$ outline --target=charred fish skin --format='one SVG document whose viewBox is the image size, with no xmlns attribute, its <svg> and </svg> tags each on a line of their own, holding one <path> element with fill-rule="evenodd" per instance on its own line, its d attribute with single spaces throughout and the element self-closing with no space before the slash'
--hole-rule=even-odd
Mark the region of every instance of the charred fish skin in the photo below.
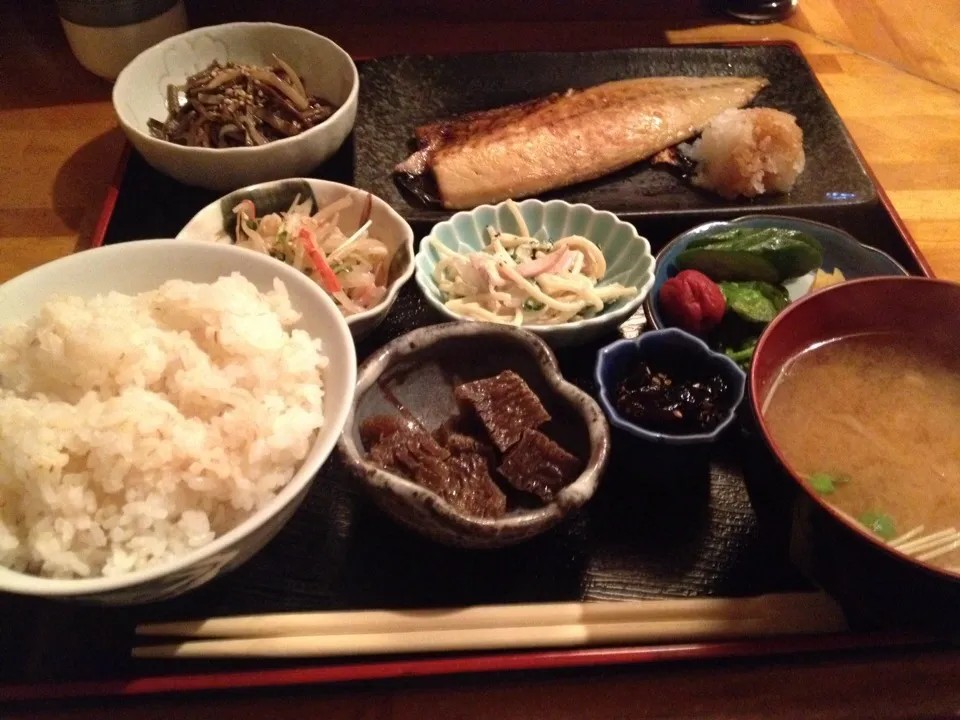
<svg viewBox="0 0 960 720">
<path fill-rule="evenodd" d="M 417 150 L 403 162 L 396 166 L 395 172 L 413 175 L 422 175 L 429 171 L 434 154 L 442 147 L 467 144 L 472 139 L 488 134 L 494 134 L 513 124 L 517 124 L 525 117 L 576 91 L 569 90 L 565 93 L 555 93 L 546 97 L 493 109 L 477 111 L 453 118 L 430 123 L 417 127 L 414 131 L 418 146 Z"/>
<path fill-rule="evenodd" d="M 673 77 L 618 80 L 582 90 L 573 90 L 532 101 L 422 126 L 417 132 L 420 149 L 397 169 L 433 171 L 444 208 L 464 209 L 512 198 L 519 198 L 594 179 L 629 166 L 694 136 L 720 111 L 747 106 L 769 82 L 764 78 L 708 77 Z"/>
</svg>

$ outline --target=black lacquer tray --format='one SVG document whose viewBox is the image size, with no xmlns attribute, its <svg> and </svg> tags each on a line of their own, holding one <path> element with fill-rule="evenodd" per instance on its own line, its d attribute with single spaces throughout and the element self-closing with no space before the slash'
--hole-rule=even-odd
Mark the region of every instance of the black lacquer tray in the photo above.
<svg viewBox="0 0 960 720">
<path fill-rule="evenodd" d="M 429 674 L 637 662 L 672 657 L 709 657 L 861 647 L 901 640 L 873 634 L 695 645 L 448 656 L 413 660 L 373 658 L 320 661 L 171 663 L 130 659 L 134 625 L 140 622 L 221 615 L 306 610 L 445 607 L 466 605 L 712 595 L 741 596 L 809 588 L 780 550 L 760 537 L 743 481 L 743 466 L 753 441 L 737 427 L 718 443 L 704 462 L 683 463 L 638 450 L 629 440 L 615 436 L 612 460 L 597 494 L 580 515 L 532 542 L 499 551 L 469 551 L 440 547 L 400 527 L 373 507 L 361 494 L 335 454 L 325 466 L 304 503 L 283 531 L 244 567 L 178 599 L 141 607 L 105 609 L 8 596 L 0 597 L 0 700 L 338 681 Z M 171 236 L 217 195 L 184 186 L 154 171 L 134 151 L 127 151 L 92 241 L 96 245 Z M 850 145 L 857 190 L 868 202 L 751 206 L 748 210 L 810 217 L 839 226 L 893 256 L 912 274 L 930 273 L 896 215 Z M 421 298 L 412 280 L 403 290 L 385 323 L 358 347 L 359 359 L 411 328 L 442 321 Z M 657 252 L 674 235 L 698 222 L 743 214 L 739 208 L 699 207 L 688 212 L 640 213 L 634 221 Z M 363 124 L 345 147 L 315 175 L 355 185 L 372 174 L 363 164 Z M 557 352 L 565 377 L 593 393 L 592 369 L 599 344 Z M 632 53 L 656 52 L 657 57 L 699 58 L 697 47 L 666 50 L 586 53 L 595 65 L 606 55 L 615 66 Z M 387 60 L 361 65 L 363 77 L 392 63 Z M 741 52 L 754 59 L 759 48 L 725 48 L 728 58 Z M 582 54 L 555 54 L 566 68 Z M 430 226 L 413 217 L 419 239 Z M 766 49 L 797 54 L 793 48 L 776 45 Z M 416 59 L 409 62 L 445 62 L 440 59 Z"/>
</svg>

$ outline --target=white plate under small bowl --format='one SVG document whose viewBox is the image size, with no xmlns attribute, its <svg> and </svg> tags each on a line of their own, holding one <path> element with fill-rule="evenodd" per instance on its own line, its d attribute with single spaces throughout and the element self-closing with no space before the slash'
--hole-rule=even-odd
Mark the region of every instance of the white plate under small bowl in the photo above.
<svg viewBox="0 0 960 720">
<path fill-rule="evenodd" d="M 196 214 L 178 234 L 176 239 L 232 244 L 235 240 L 235 216 L 232 209 L 241 201 L 248 198 L 254 202 L 258 217 L 267 213 L 286 211 L 298 195 L 302 201 L 312 196 L 315 208 L 325 206 L 347 195 L 355 197 L 352 205 L 340 213 L 339 227 L 348 237 L 359 227 L 367 196 L 367 192 L 339 183 L 309 178 L 294 178 L 255 185 L 237 190 L 208 205 Z M 359 340 L 374 330 L 388 314 L 401 288 L 414 274 L 414 234 L 409 224 L 383 200 L 371 194 L 370 235 L 384 242 L 391 251 L 391 261 L 387 281 L 387 292 L 378 304 L 368 310 L 347 317 L 346 321 L 355 340 Z M 254 250 L 244 250 L 256 254 Z"/>
<path fill-rule="evenodd" d="M 285 283 L 293 308 L 302 314 L 297 327 L 320 339 L 329 362 L 325 377 L 324 422 L 308 453 L 288 483 L 270 501 L 237 526 L 203 546 L 173 560 L 146 569 L 115 576 L 75 579 L 56 579 L 23 574 L 0 566 L 0 592 L 74 600 L 106 605 L 138 604 L 168 599 L 195 588 L 242 564 L 260 550 L 288 521 L 306 495 L 316 475 L 332 451 L 350 413 L 356 382 L 356 351 L 347 326 L 332 300 L 305 275 L 273 258 L 231 246 L 164 239 L 136 241 L 89 250 L 50 262 L 0 285 L 0 326 L 32 318 L 52 295 L 63 294 L 88 298 L 113 291 L 131 295 L 156 289 L 166 281 L 176 279 L 207 284 L 238 271 L 262 291 L 272 290 L 275 277 Z"/>
<path fill-rule="evenodd" d="M 263 181 L 303 176 L 332 156 L 343 144 L 353 128 L 357 110 L 359 83 L 358 70 L 347 52 L 331 40 L 303 28 L 271 23 L 238 22 L 195 29 L 163 41 L 142 52 L 123 69 L 114 85 L 112 100 L 120 125 L 130 142 L 151 166 L 185 184 L 223 192 Z M 307 92 L 335 104 L 338 109 L 326 120 L 300 134 L 258 146 L 230 148 L 188 147 L 152 137 L 147 124 L 150 119 L 165 120 L 168 115 L 166 101 L 168 85 L 181 85 L 188 77 L 208 67 L 213 61 L 274 66 L 273 54 L 285 60 L 302 78 Z"/>
<path fill-rule="evenodd" d="M 584 344 L 615 333 L 617 327 L 629 319 L 641 305 L 654 283 L 654 258 L 648 241 L 629 223 L 622 221 L 610 212 L 600 211 L 584 204 L 573 204 L 554 199 L 544 202 L 534 198 L 517 202 L 518 209 L 530 232 L 540 239 L 555 241 L 570 235 L 580 235 L 594 242 L 605 256 L 607 271 L 600 284 L 619 283 L 637 288 L 637 295 L 610 304 L 593 317 L 556 325 L 523 325 L 524 329 L 536 334 L 555 348 Z M 480 251 L 488 244 L 487 226 L 492 226 L 506 232 L 518 232 L 518 225 L 505 202 L 495 206 L 485 205 L 455 214 L 448 220 L 436 224 L 421 244 L 416 257 L 416 281 L 429 304 L 449 319 L 470 321 L 446 307 L 432 274 L 440 255 L 427 239 L 434 238 L 447 247 L 462 253 Z"/>
</svg>

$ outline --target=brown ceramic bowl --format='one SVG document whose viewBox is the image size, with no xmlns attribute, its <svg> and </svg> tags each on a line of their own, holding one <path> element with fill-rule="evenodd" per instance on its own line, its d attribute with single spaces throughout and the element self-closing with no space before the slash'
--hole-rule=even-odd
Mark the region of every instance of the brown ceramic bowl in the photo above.
<svg viewBox="0 0 960 720">
<path fill-rule="evenodd" d="M 960 285 L 926 278 L 902 277 L 850 281 L 808 296 L 787 308 L 768 326 L 757 346 L 749 379 L 750 402 L 756 433 L 765 441 L 752 444 L 760 449 L 749 460 L 746 474 L 748 489 L 764 534 L 788 547 L 791 559 L 812 581 L 824 588 L 855 615 L 885 626 L 916 629 L 960 639 L 960 576 L 915 561 L 891 547 L 858 524 L 849 522 L 811 490 L 786 461 L 767 430 L 760 410 L 769 391 L 784 364 L 816 343 L 852 334 L 908 331 L 938 338 L 955 338 L 960 352 L 960 335 L 956 334 L 960 317 Z"/>
<path fill-rule="evenodd" d="M 422 327 L 390 342 L 367 359 L 359 369 L 354 403 L 339 444 L 342 458 L 376 504 L 396 521 L 434 540 L 452 546 L 475 548 L 497 548 L 519 543 L 547 531 L 583 506 L 594 494 L 609 456 L 610 430 L 601 408 L 589 395 L 562 378 L 556 358 L 544 341 L 529 332 L 508 326 L 487 323 L 459 322 Z M 579 477 L 555 496 L 553 501 L 536 508 L 512 510 L 497 519 L 470 517 L 425 488 L 369 461 L 359 436 L 359 424 L 366 418 L 380 414 L 399 415 L 398 403 L 431 431 L 456 412 L 453 384 L 489 377 L 509 369 L 521 376 L 534 391 L 552 417 L 543 431 L 584 462 L 585 468 Z"/>
</svg>

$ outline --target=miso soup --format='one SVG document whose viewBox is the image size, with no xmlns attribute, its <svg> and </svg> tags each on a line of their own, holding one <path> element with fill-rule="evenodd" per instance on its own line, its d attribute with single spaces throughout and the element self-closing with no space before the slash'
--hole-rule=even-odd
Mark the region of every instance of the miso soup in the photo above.
<svg viewBox="0 0 960 720">
<path fill-rule="evenodd" d="M 960 356 L 955 348 L 940 347 L 928 337 L 906 334 L 872 334 L 843 338 L 812 348 L 789 362 L 775 381 L 762 408 L 769 433 L 791 467 L 805 478 L 809 486 L 829 503 L 918 560 L 955 571 L 960 570 L 960 430 Z"/>
</svg>

